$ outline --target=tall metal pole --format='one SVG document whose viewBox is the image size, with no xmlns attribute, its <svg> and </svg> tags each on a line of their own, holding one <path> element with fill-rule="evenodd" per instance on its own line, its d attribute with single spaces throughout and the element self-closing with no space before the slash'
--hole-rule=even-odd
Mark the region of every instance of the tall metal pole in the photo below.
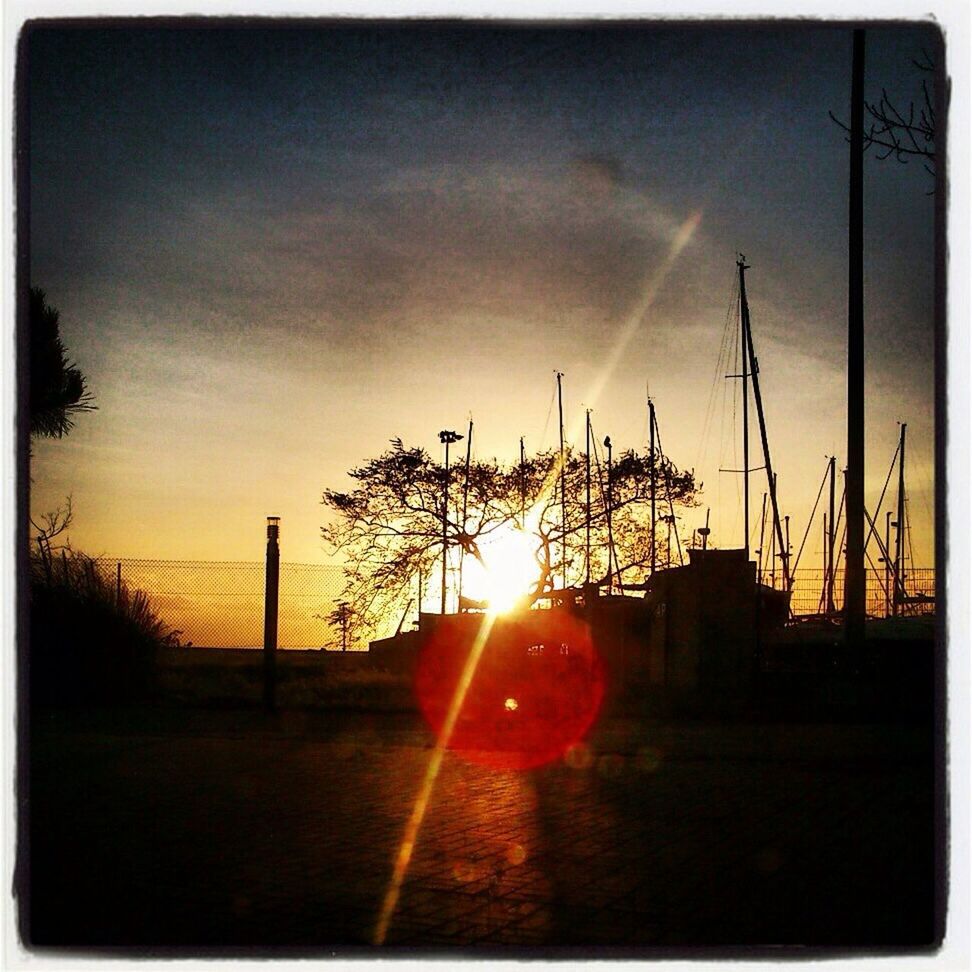
<svg viewBox="0 0 972 972">
<path fill-rule="evenodd" d="M 649 416 L 650 442 L 649 450 L 651 523 L 650 546 L 650 576 L 654 574 L 656 567 L 656 463 L 655 440 L 655 410 L 653 402 L 649 396 L 648 400 Z"/>
<path fill-rule="evenodd" d="M 473 422 L 470 416 L 468 428 L 463 491 L 462 526 L 463 535 L 465 534 L 467 517 L 469 480 L 473 427 Z M 457 589 L 459 605 L 461 604 L 463 573 L 464 555 L 465 548 L 461 546 L 460 551 L 459 572 Z"/>
<path fill-rule="evenodd" d="M 585 545 L 585 584 L 590 585 L 591 549 L 591 440 L 592 434 L 590 418 L 590 409 L 586 409 L 586 418 L 585 458 L 586 470 L 586 522 Z"/>
<path fill-rule="evenodd" d="M 865 632 L 866 588 L 864 556 L 864 475 L 865 453 L 864 350 L 864 265 L 863 165 L 865 30 L 856 28 L 853 33 L 849 191 L 848 286 L 847 462 L 846 495 L 846 558 L 844 603 L 846 644 L 853 649 L 862 649 Z"/>
<path fill-rule="evenodd" d="M 566 590 L 567 552 L 567 525 L 565 491 L 565 462 L 564 439 L 564 429 L 561 380 L 564 374 L 558 371 L 556 373 L 558 401 L 559 430 L 560 458 L 561 523 L 562 535 L 561 545 L 562 567 L 562 589 Z"/>
<path fill-rule="evenodd" d="M 267 534 L 264 618 L 264 682 L 263 691 L 265 708 L 272 713 L 276 708 L 276 659 L 278 624 L 279 564 L 279 517 L 267 516 Z"/>
<path fill-rule="evenodd" d="M 744 272 L 747 267 L 741 254 L 737 264 L 739 274 L 740 290 L 740 336 L 742 363 L 742 401 L 743 423 L 744 525 L 744 546 L 746 561 L 749 557 L 749 436 L 748 413 L 748 335 L 749 318 L 745 290 L 745 281 Z"/>
<path fill-rule="evenodd" d="M 526 484 L 525 477 L 525 454 L 524 437 L 521 435 L 519 444 L 520 448 L 520 511 L 521 529 L 525 529 Z"/>
<path fill-rule="evenodd" d="M 446 612 L 447 565 L 448 538 L 447 534 L 448 516 L 449 472 L 449 445 L 459 441 L 464 437 L 451 430 L 444 430 L 439 433 L 440 443 L 445 445 L 445 465 L 444 488 L 442 511 L 442 568 L 441 601 L 440 612 L 443 616 Z"/>
<path fill-rule="evenodd" d="M 829 529 L 826 546 L 827 551 L 826 574 L 827 581 L 826 588 L 826 611 L 834 614 L 835 608 L 833 593 L 834 589 L 834 550 L 836 539 L 835 500 L 835 467 L 836 459 L 833 455 L 829 461 Z"/>
<path fill-rule="evenodd" d="M 904 590 L 904 549 L 905 527 L 905 461 L 906 423 L 901 426 L 899 457 L 899 474 L 897 504 L 897 518 L 894 581 L 894 594 L 893 607 L 895 617 L 902 613 Z"/>
</svg>

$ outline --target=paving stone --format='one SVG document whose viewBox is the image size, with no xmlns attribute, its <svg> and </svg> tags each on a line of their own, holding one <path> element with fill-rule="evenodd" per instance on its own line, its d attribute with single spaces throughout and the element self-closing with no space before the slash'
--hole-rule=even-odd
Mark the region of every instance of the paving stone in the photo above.
<svg viewBox="0 0 972 972">
<path fill-rule="evenodd" d="M 853 727 L 787 727 L 767 760 L 762 736 L 712 727 L 655 727 L 667 736 L 665 757 L 653 773 L 638 772 L 635 759 L 622 758 L 617 779 L 559 764 L 524 773 L 488 769 L 447 754 L 425 815 L 386 938 L 386 946 L 673 945 L 799 943 L 890 946 L 930 941 L 934 835 L 929 757 L 904 729 L 882 733 Z M 370 942 L 430 754 L 423 742 L 358 745 L 353 723 L 333 736 L 308 734 L 299 744 L 270 734 L 112 733 L 45 727 L 35 734 L 32 788 L 32 915 L 35 941 L 65 945 L 358 944 Z"/>
</svg>

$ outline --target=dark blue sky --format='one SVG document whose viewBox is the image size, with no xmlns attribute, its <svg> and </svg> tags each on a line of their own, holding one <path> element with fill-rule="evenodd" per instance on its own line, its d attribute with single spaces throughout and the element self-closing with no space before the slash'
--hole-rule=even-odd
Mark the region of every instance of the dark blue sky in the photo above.
<svg viewBox="0 0 972 972">
<path fill-rule="evenodd" d="M 534 449 L 553 442 L 548 413 L 553 369 L 566 372 L 568 423 L 578 427 L 584 404 L 618 443 L 636 445 L 644 430 L 644 382 L 649 381 L 673 460 L 699 469 L 720 546 L 738 544 L 737 483 L 715 472 L 731 447 L 727 430 L 705 442 L 706 414 L 739 249 L 751 261 L 750 294 L 781 492 L 796 522 L 805 521 L 827 454 L 843 455 L 847 146 L 826 112 L 848 115 L 851 30 L 824 26 L 540 28 L 330 26 L 314 28 L 206 29 L 34 29 L 27 42 L 32 278 L 61 310 L 68 347 L 89 376 L 101 408 L 63 442 L 37 450 L 34 488 L 40 502 L 73 491 L 84 545 L 127 555 L 193 556 L 246 555 L 249 527 L 273 507 L 292 522 L 293 559 L 317 559 L 318 492 L 395 436 L 434 449 L 437 429 L 477 421 L 477 452 L 512 457 L 522 433 Z M 933 250 L 931 180 L 919 167 L 869 158 L 867 166 L 868 489 L 882 484 L 900 421 L 908 421 L 914 444 L 913 517 L 930 558 Z M 921 74 L 910 62 L 937 47 L 933 28 L 904 25 L 868 30 L 868 97 L 884 88 L 903 105 L 920 93 Z M 194 525 L 189 536 L 171 536 L 172 517 Z"/>
</svg>

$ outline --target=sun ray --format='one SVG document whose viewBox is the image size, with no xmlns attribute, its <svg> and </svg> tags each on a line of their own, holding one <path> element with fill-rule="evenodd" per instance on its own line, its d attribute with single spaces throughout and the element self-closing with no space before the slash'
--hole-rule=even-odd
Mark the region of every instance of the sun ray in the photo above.
<svg viewBox="0 0 972 972">
<path fill-rule="evenodd" d="M 381 946 L 384 942 L 398 902 L 402 885 L 410 863 L 433 789 L 440 770 L 442 761 L 493 625 L 494 616 L 487 614 L 483 618 L 456 686 L 443 724 L 437 738 L 399 848 L 389 886 L 384 897 L 374 935 L 374 944 Z"/>
<path fill-rule="evenodd" d="M 647 279 L 640 298 L 622 326 L 601 370 L 592 384 L 585 400 L 592 408 L 599 398 L 641 323 L 655 301 L 664 283 L 681 253 L 691 240 L 701 222 L 703 214 L 700 208 L 690 214 L 683 222 L 674 236 L 667 255 Z M 537 501 L 531 509 L 531 513 L 541 508 L 547 497 L 556 489 L 562 467 L 562 457 L 557 455 L 539 492 Z M 573 442 L 578 441 L 584 423 L 579 417 L 570 427 L 567 440 Z"/>
<path fill-rule="evenodd" d="M 595 405 L 642 321 L 654 303 L 664 283 L 681 253 L 691 240 L 702 220 L 702 210 L 696 210 L 684 221 L 675 234 L 666 257 L 655 269 L 647 279 L 640 298 L 622 326 L 601 370 L 592 384 L 584 401 L 591 407 Z M 583 420 L 577 419 L 570 430 L 570 441 L 576 441 L 583 427 Z"/>
</svg>

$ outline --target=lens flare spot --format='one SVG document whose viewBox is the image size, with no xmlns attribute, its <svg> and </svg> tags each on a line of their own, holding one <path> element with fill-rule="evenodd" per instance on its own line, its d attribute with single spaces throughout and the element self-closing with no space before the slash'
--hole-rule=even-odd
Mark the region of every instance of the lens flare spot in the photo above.
<svg viewBox="0 0 972 972">
<path fill-rule="evenodd" d="M 604 692 L 605 670 L 594 647 L 588 624 L 564 609 L 518 611 L 513 615 L 489 618 L 481 615 L 444 616 L 435 623 L 420 645 L 415 677 L 415 689 L 421 711 L 437 736 L 445 724 L 451 703 L 480 630 L 486 631 L 476 669 L 469 682 L 446 744 L 469 761 L 505 769 L 526 769 L 557 760 L 586 735 L 599 711 Z M 570 651 L 530 652 L 537 645 L 567 645 Z"/>
<path fill-rule="evenodd" d="M 474 862 L 467 860 L 461 860 L 456 862 L 453 868 L 453 875 L 457 882 L 463 884 L 471 883 L 479 878 L 479 870 Z"/>
<path fill-rule="evenodd" d="M 507 861 L 513 866 L 517 866 L 521 864 L 526 860 L 527 854 L 525 849 L 520 843 L 514 843 L 507 847 L 506 856 Z"/>
</svg>

